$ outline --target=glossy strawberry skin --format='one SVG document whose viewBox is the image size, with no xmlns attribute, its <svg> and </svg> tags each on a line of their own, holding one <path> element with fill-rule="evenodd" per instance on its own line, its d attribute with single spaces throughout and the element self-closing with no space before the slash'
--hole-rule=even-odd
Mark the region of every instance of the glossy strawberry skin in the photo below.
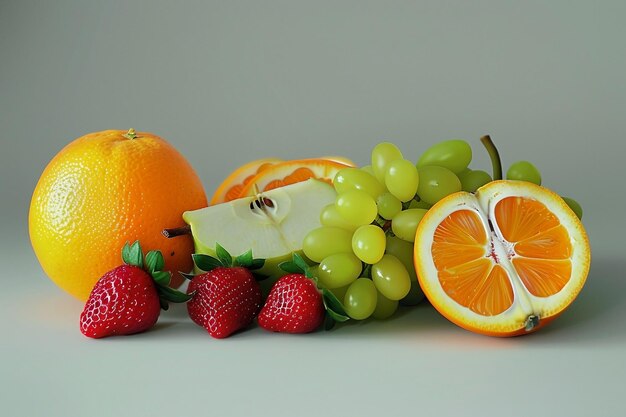
<svg viewBox="0 0 626 417">
<path fill-rule="evenodd" d="M 324 319 L 325 311 L 322 297 L 313 281 L 300 274 L 291 274 L 282 277 L 275 283 L 258 317 L 259 326 L 270 331 L 292 333 L 307 333 L 315 330 L 321 325 Z"/>
<path fill-rule="evenodd" d="M 160 306 L 159 297 L 153 281 L 150 275 L 139 267 L 127 265 L 121 265 L 102 276 L 94 287 L 80 317 L 80 330 L 86 336 L 92 338 L 99 338 L 116 335 L 127 335 L 142 332 L 151 328 L 157 322 L 160 312 Z"/>
<path fill-rule="evenodd" d="M 241 267 L 219 267 L 208 272 L 194 277 L 188 287 L 188 294 L 194 293 L 193 297 L 187 304 L 189 316 L 195 323 L 205 328 L 212 337 L 220 339 L 226 337 L 239 330 L 248 326 L 257 315 L 261 306 L 262 299 L 260 287 L 249 270 Z"/>
</svg>

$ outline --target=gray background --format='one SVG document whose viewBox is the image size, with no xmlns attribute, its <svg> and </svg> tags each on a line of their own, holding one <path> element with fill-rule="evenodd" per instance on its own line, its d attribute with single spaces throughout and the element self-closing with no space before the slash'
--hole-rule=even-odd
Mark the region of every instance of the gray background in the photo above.
<svg viewBox="0 0 626 417">
<path fill-rule="evenodd" d="M 5 1 L 0 1 L 0 166 L 2 286 L 0 293 L 0 397 L 4 414 L 14 416 L 190 415 L 193 411 L 215 416 L 246 415 L 509 415 L 623 416 L 625 324 L 624 290 L 624 169 L 626 121 L 626 5 L 623 1 L 481 2 L 451 1 L 413 2 L 164 2 Z M 232 168 L 263 155 L 291 158 L 338 154 L 366 165 L 371 148 L 381 140 L 392 140 L 413 160 L 429 145 L 448 138 L 465 138 L 475 145 L 474 167 L 490 168 L 477 139 L 488 132 L 496 140 L 506 165 L 518 159 L 530 159 L 542 170 L 546 185 L 581 202 L 594 256 L 587 285 L 572 307 L 551 326 L 532 336 L 504 340 L 475 335 L 453 326 L 425 304 L 387 322 L 368 322 L 304 336 L 272 335 L 255 328 L 222 341 L 213 340 L 188 320 L 182 307 L 163 315 L 156 330 L 133 337 L 94 341 L 84 338 L 76 326 L 82 305 L 53 286 L 37 265 L 27 237 L 27 215 L 30 196 L 43 167 L 66 143 L 86 133 L 110 128 L 127 129 L 149 130 L 170 140 L 199 172 L 209 195 Z"/>
</svg>

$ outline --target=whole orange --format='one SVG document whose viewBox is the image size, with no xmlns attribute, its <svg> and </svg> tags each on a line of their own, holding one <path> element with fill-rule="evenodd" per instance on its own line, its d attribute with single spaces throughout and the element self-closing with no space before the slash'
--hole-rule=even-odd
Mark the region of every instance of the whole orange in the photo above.
<svg viewBox="0 0 626 417">
<path fill-rule="evenodd" d="M 34 251 L 44 271 L 58 286 L 79 299 L 86 300 L 98 279 L 107 271 L 121 264 L 121 249 L 125 243 L 139 240 L 145 252 L 154 249 L 161 250 L 165 259 L 165 270 L 172 271 L 172 286 L 178 286 L 183 281 L 177 271 L 190 271 L 193 267 L 191 255 L 194 247 L 191 236 L 181 236 L 175 239 L 167 239 L 161 233 L 162 229 L 185 226 L 181 213 L 207 206 L 207 200 L 201 181 L 187 160 L 165 140 L 151 133 L 136 132 L 132 129 L 127 132 L 118 130 L 110 130 L 88 134 L 71 142 L 54 157 L 43 172 L 33 193 L 29 214 L 29 232 Z"/>
</svg>

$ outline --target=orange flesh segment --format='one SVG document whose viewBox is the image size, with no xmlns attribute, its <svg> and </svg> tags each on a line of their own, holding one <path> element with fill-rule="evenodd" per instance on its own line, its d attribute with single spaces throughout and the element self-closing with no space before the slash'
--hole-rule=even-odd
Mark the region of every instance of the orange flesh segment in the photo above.
<svg viewBox="0 0 626 417">
<path fill-rule="evenodd" d="M 224 196 L 223 200 L 226 202 L 231 201 L 240 197 L 244 187 L 259 173 L 272 166 L 276 164 L 271 162 L 270 162 L 266 162 L 258 166 L 254 174 L 249 175 L 245 178 L 241 184 L 236 184 L 230 187 Z"/>
<path fill-rule="evenodd" d="M 314 172 L 308 168 L 302 167 L 295 170 L 289 175 L 284 178 L 285 185 L 292 184 L 298 182 L 304 181 L 310 178 L 315 178 Z"/>
<path fill-rule="evenodd" d="M 257 174 L 252 174 L 248 176 L 243 180 L 243 182 L 241 187 L 243 190 L 243 186 L 247 185 L 256 175 Z"/>
<path fill-rule="evenodd" d="M 537 234 L 527 239 L 517 242 L 514 247 L 517 254 L 524 257 L 546 259 L 569 259 L 572 254 L 572 248 L 568 233 L 564 226 L 560 225 L 559 226 Z"/>
<path fill-rule="evenodd" d="M 270 182 L 264 187 L 263 191 L 267 191 L 284 186 L 285 185 L 283 180 L 274 180 Z"/>
<path fill-rule="evenodd" d="M 547 297 L 555 294 L 562 290 L 569 280 L 572 272 L 571 262 L 568 260 L 554 260 L 538 259 L 518 257 L 512 260 L 514 266 L 519 276 L 527 290 L 536 297 Z"/>
<path fill-rule="evenodd" d="M 315 173 L 311 170 L 304 167 L 300 167 L 295 170 L 290 174 L 281 179 L 274 180 L 270 182 L 264 187 L 263 191 L 267 191 L 273 189 L 287 185 L 293 184 L 299 182 L 304 181 L 310 178 L 315 178 Z"/>
<path fill-rule="evenodd" d="M 257 168 L 256 172 L 257 174 L 260 173 L 270 167 L 276 164 L 271 162 L 267 162 L 262 164 Z"/>
<path fill-rule="evenodd" d="M 243 189 L 243 185 L 239 184 L 237 184 L 229 188 L 224 197 L 224 201 L 227 202 L 238 198 L 241 193 Z"/>
<path fill-rule="evenodd" d="M 496 221 L 505 239 L 513 244 L 517 256 L 511 260 L 515 269 L 527 290 L 536 297 L 547 297 L 555 294 L 562 290 L 569 280 L 572 272 L 572 265 L 569 259 L 572 254 L 572 247 L 569 234 L 556 217 L 546 206 L 535 200 L 519 197 L 509 197 L 500 201 L 495 208 Z"/>
<path fill-rule="evenodd" d="M 467 210 L 460 210 L 452 213 L 440 223 L 435 232 L 431 249 L 433 258 L 443 290 L 458 303 L 481 315 L 490 316 L 499 314 L 508 309 L 513 303 L 513 290 L 508 276 L 505 270 L 487 257 L 488 253 L 487 248 L 489 240 L 481 219 L 475 212 Z"/>
<path fill-rule="evenodd" d="M 514 243 L 528 239 L 541 232 L 557 227 L 560 223 L 556 216 L 541 203 L 535 200 L 521 197 L 508 197 L 499 201 L 495 209 L 495 214 L 496 220 L 504 238 L 509 242 Z"/>
</svg>

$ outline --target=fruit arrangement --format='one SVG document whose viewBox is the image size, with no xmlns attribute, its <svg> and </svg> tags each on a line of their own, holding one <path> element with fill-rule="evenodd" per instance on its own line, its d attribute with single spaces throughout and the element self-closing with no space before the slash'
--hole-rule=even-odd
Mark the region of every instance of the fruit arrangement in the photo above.
<svg viewBox="0 0 626 417">
<path fill-rule="evenodd" d="M 391 318 L 398 309 L 418 305 L 425 297 L 446 318 L 467 330 L 494 336 L 522 335 L 537 330 L 561 314 L 580 293 L 590 268 L 590 247 L 581 221 L 583 208 L 573 199 L 560 196 L 542 186 L 541 172 L 527 160 L 510 164 L 504 180 L 499 153 L 488 135 L 480 139 L 492 160 L 492 173 L 470 167 L 473 148 L 464 140 L 447 140 L 431 146 L 415 161 L 406 158 L 397 146 L 386 141 L 373 147 L 370 164 L 360 167 L 345 157 L 325 157 L 287 161 L 271 158 L 253 161 L 231 172 L 216 190 L 208 203 L 195 172 L 179 153 L 160 137 L 132 130 L 99 132 L 77 139 L 60 152 L 46 168 L 33 194 L 29 222 L 32 245 L 45 271 L 56 284 L 80 299 L 89 297 L 79 323 L 84 335 L 95 338 L 142 332 L 152 327 L 167 302 L 186 302 L 190 319 L 216 338 L 225 338 L 257 322 L 260 328 L 273 332 L 306 333 L 341 322 Z M 185 293 L 175 289 L 185 277 L 189 280 Z M 138 240 L 150 249 L 144 258 Z M 122 245 L 123 266 L 116 260 Z"/>
</svg>

